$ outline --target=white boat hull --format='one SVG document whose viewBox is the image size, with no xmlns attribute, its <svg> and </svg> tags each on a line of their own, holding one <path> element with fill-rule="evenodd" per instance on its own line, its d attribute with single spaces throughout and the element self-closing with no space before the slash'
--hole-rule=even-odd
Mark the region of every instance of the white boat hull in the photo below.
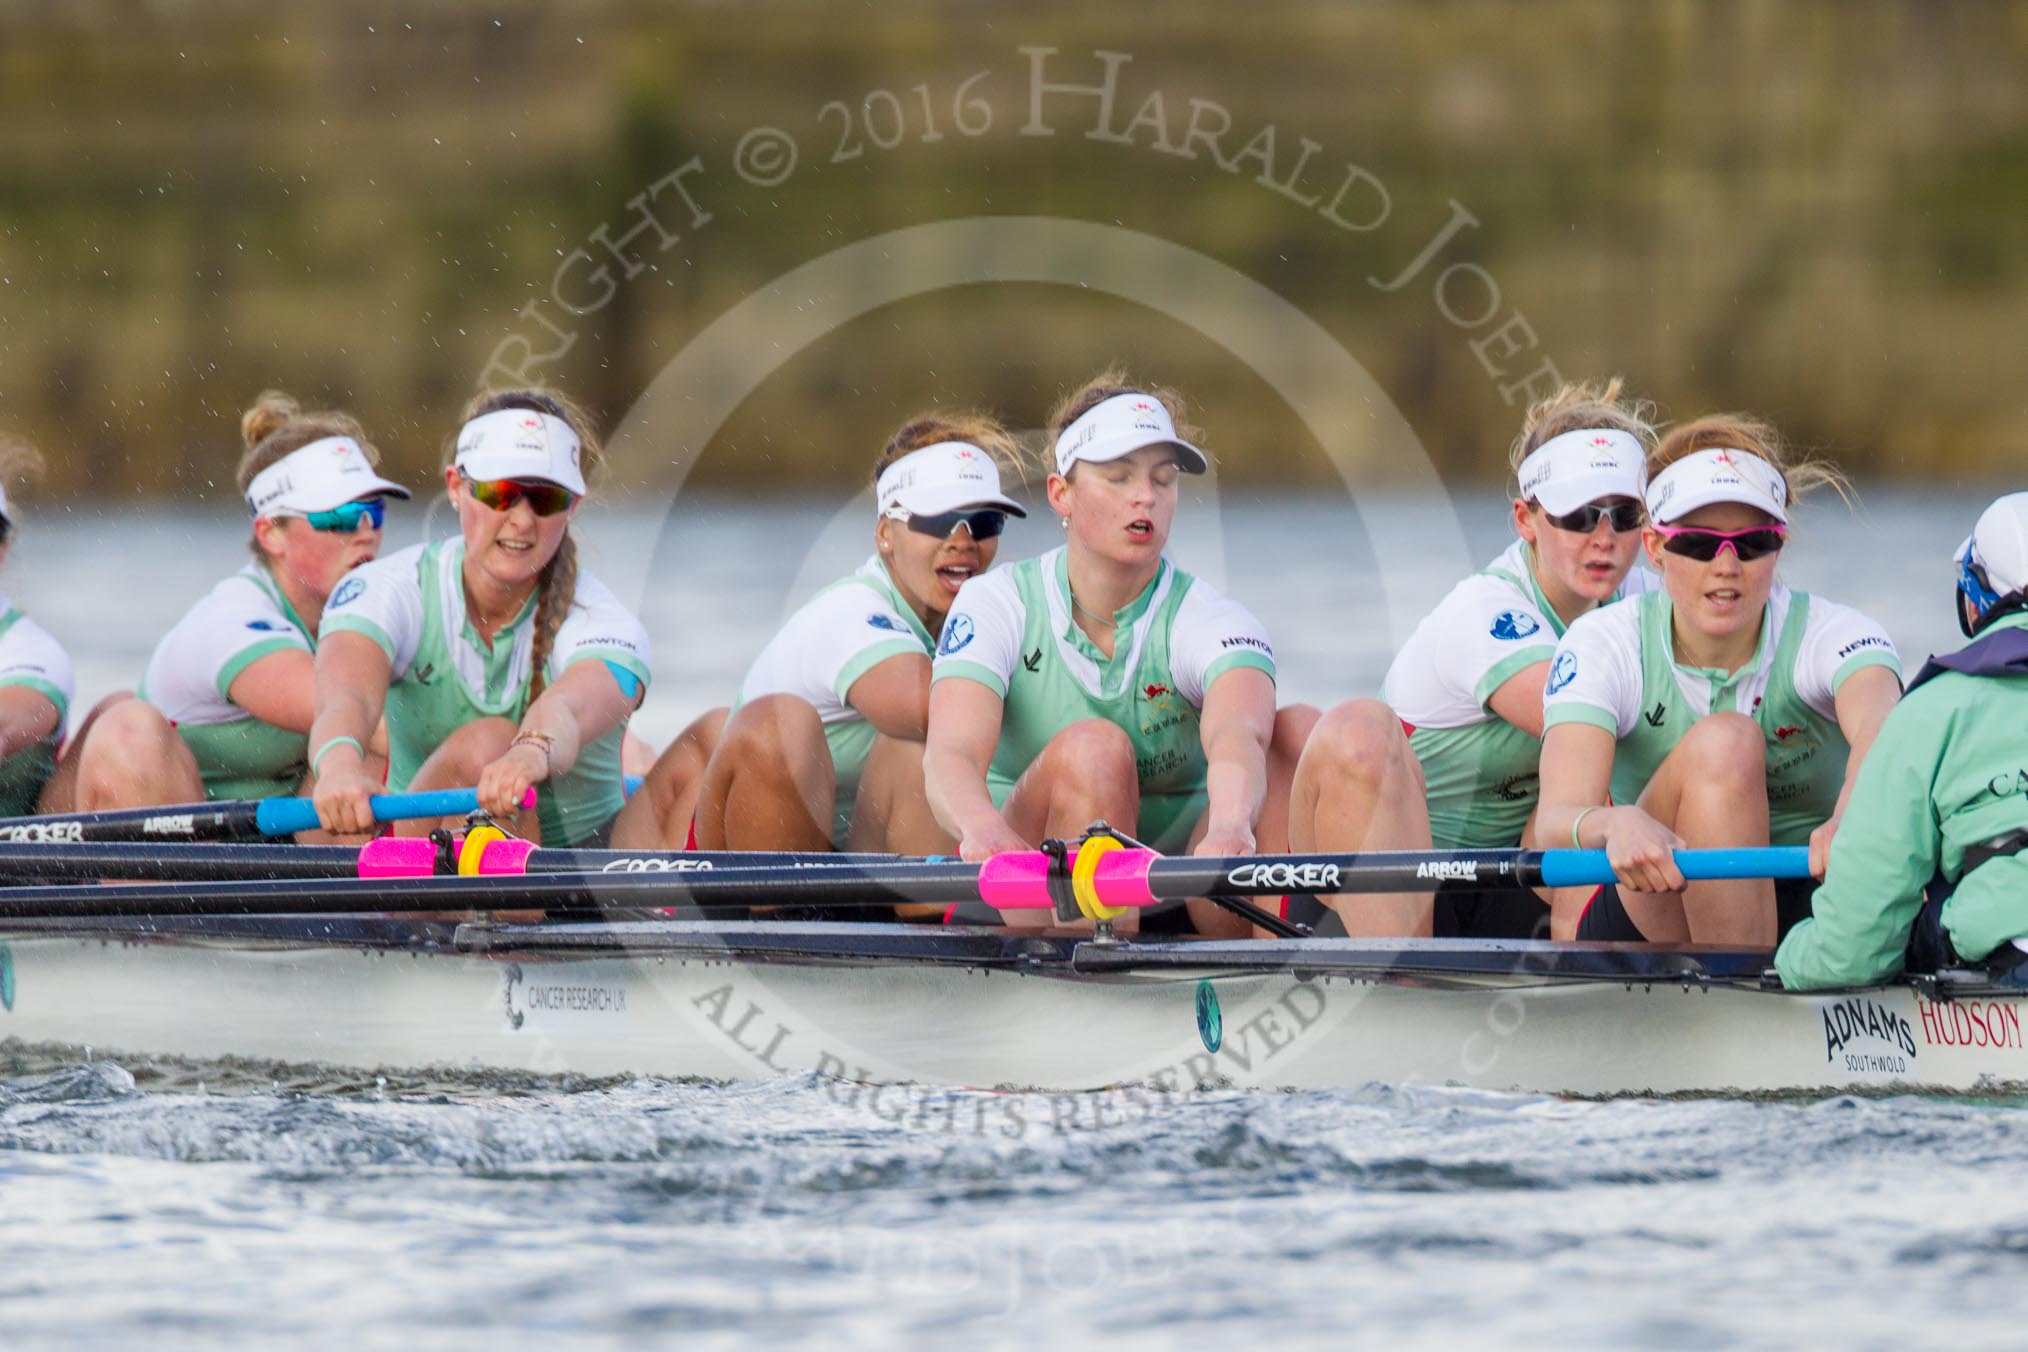
<svg viewBox="0 0 2028 1352">
<path fill-rule="evenodd" d="M 748 1079 L 810 1073 L 853 1082 L 1076 1090 L 1134 1084 L 1167 1094 L 1220 1085 L 1318 1089 L 1385 1081 L 1590 1095 L 1820 1093 L 1841 1091 L 2000 1092 L 2028 1085 L 2021 1003 L 1998 991 L 1938 1002 L 1905 985 L 1837 996 L 1800 996 L 1705 980 L 1633 982 L 1549 979 L 1526 968 L 1439 979 L 1412 975 L 1377 981 L 1332 972 L 1147 970 L 1090 973 L 1057 961 L 1013 966 L 863 957 L 758 961 L 694 952 L 576 957 L 565 951 L 423 952 L 249 939 L 133 939 L 55 935 L 7 937 L 0 1040 L 91 1047 L 106 1055 L 235 1058 L 360 1069 Z M 920 929 L 866 927 L 912 938 Z"/>
</svg>

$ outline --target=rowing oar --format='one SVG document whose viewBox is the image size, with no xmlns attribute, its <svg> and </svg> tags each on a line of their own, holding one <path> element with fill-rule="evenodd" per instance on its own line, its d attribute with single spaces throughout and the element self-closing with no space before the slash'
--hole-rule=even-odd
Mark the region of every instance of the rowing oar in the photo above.
<svg viewBox="0 0 2028 1352">
<path fill-rule="evenodd" d="M 41 843 L 100 841 L 212 841 L 251 840 L 288 835 L 319 827 L 313 801 L 304 797 L 279 797 L 259 800 L 222 801 L 87 813 L 0 819 L 0 842 Z M 374 795 L 370 800 L 375 821 L 385 821 L 466 815 L 479 807 L 475 788 Z M 533 806 L 533 792 L 523 806 Z"/>
<path fill-rule="evenodd" d="M 425 877 L 459 873 L 455 844 L 443 850 L 430 838 L 387 838 L 369 842 L 366 846 L 95 841 L 24 844 L 0 841 L 0 880 L 95 881 L 104 879 L 206 882 Z M 814 852 L 647 852 L 565 849 L 523 849 L 525 871 L 532 873 L 664 873 L 764 866 L 806 868 L 901 862 L 910 857 L 895 854 Z M 386 864 L 391 857 L 401 862 L 399 869 Z"/>
<path fill-rule="evenodd" d="M 26 887 L 0 892 L 0 918 L 96 915 L 270 914 L 542 909 L 556 916 L 597 915 L 612 907 L 655 907 L 681 904 L 765 906 L 890 906 L 896 903 L 947 904 L 977 900 L 1001 910 L 1051 910 L 1059 920 L 1112 920 L 1129 909 L 1209 895 L 1264 896 L 1294 891 L 1337 893 L 1412 891 L 1450 882 L 1486 888 L 1510 883 L 1556 886 L 1587 885 L 1612 878 L 1604 851 L 1463 851 L 1172 859 L 1097 836 L 1065 856 L 1038 851 L 1003 854 L 981 864 L 924 861 L 848 862 L 829 867 L 775 864 L 741 865 L 683 872 L 566 872 L 454 877 L 249 881 L 187 885 L 144 883 L 126 887 Z M 1807 848 L 1678 850 L 1677 864 L 1690 879 L 1808 876 Z"/>
</svg>

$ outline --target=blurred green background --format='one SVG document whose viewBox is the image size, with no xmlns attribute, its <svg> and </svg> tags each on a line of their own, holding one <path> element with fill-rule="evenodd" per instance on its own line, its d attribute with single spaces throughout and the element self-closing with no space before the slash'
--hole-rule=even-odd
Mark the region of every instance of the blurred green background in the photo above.
<svg viewBox="0 0 2028 1352">
<path fill-rule="evenodd" d="M 1195 249 L 1290 300 L 1365 366 L 1453 483 L 1499 478 L 1523 399 L 1507 385 L 1546 356 L 1565 375 L 1620 373 L 1671 417 L 1744 407 L 1862 474 L 1931 480 L 2020 478 L 2028 442 L 2028 7 L 2020 4 L 1467 2 L 1071 4 L 576 3 L 0 3 L 0 425 L 42 447 L 57 496 L 189 494 L 229 502 L 240 408 L 266 385 L 357 412 L 397 469 L 422 478 L 488 363 L 560 344 L 526 306 L 573 338 L 568 353 L 530 369 L 616 420 L 710 322 L 800 264 L 891 229 L 977 215 L 1047 215 L 1116 225 Z M 1151 310 L 1066 287 L 1007 286 L 934 292 L 847 323 L 785 360 L 705 447 L 630 447 L 619 489 L 663 483 L 694 454 L 697 484 L 813 491 L 855 483 L 898 418 L 930 402 L 980 403 L 1033 427 L 1059 392 L 1110 359 L 1185 390 L 1229 478 L 1264 484 L 1324 480 L 1333 469 L 1278 396 L 1216 341 Z M 628 250 L 641 269 L 594 308 L 590 260 L 558 272 L 602 227 L 616 239 L 638 220 L 627 204 L 697 155 L 702 167 L 683 181 L 710 223 L 662 191 L 653 209 L 675 243 L 646 232 Z M 1120 51 L 1115 130 L 1159 93 L 1167 128 L 1095 140 L 1096 100 L 1052 95 L 1041 106 L 1053 137 L 1028 136 L 1034 67 L 1022 47 L 1053 47 L 1048 79 L 1089 84 Z M 1349 161 L 1386 189 L 1384 220 L 1352 231 L 1292 198 L 1336 191 Z M 762 125 L 793 136 L 799 158 L 780 184 L 755 184 L 734 169 L 741 136 Z M 1536 343 L 1496 379 L 1471 346 L 1519 315 Z M 1195 99 L 1230 115 L 1222 154 L 1177 155 Z M 1410 285 L 1382 291 L 1460 210 L 1473 218 Z M 1362 227 L 1382 212 L 1364 179 L 1340 209 Z M 1288 194 L 1259 182 L 1291 172 L 1306 138 L 1318 148 Z M 1460 263 L 1448 301 L 1431 284 Z"/>
</svg>

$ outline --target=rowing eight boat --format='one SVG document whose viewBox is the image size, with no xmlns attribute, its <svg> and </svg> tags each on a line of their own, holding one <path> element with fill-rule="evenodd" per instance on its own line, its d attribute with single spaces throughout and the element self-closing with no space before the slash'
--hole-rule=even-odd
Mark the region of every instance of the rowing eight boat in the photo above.
<svg viewBox="0 0 2028 1352">
<path fill-rule="evenodd" d="M 812 1074 L 851 1082 L 1075 1090 L 1135 1084 L 1162 1096 L 1227 1085 L 1298 1089 L 1394 1082 L 1583 1094 L 1816 1094 L 1846 1090 L 1992 1094 L 2028 1090 L 2020 990 L 1971 971 L 1837 995 L 1786 994 L 1764 983 L 1765 953 L 1533 942 L 1299 940 L 1147 943 L 1028 937 L 997 930 L 910 925 L 664 919 L 523 925 L 330 916 L 21 919 L 0 926 L 0 1038 L 134 1056 L 233 1057 L 300 1065 L 741 1079 Z"/>
</svg>

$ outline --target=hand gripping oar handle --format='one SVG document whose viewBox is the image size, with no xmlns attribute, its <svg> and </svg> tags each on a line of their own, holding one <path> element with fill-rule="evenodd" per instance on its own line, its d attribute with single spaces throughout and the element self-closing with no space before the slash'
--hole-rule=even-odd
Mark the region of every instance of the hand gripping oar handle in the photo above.
<svg viewBox="0 0 2028 1352">
<path fill-rule="evenodd" d="M 1676 865 L 1687 881 L 1726 879 L 1804 879 L 1812 877 L 1807 846 L 1750 847 L 1687 849 L 1675 851 Z M 1605 850 L 1555 850 L 1540 852 L 1539 884 L 1550 887 L 1600 885 L 1614 881 L 1614 875 Z"/>
<path fill-rule="evenodd" d="M 38 843 L 228 841 L 287 835 L 319 825 L 310 798 L 277 798 L 262 800 L 233 800 L 58 815 L 0 819 L 0 842 L 27 844 Z M 458 789 L 433 792 L 381 795 L 372 799 L 377 821 L 436 816 L 462 816 L 477 808 L 476 790 Z"/>
<path fill-rule="evenodd" d="M 461 816 L 479 809 L 477 791 L 473 787 L 441 790 L 375 795 L 368 799 L 374 820 L 384 822 L 424 818 Z M 268 798 L 257 803 L 254 819 L 255 830 L 263 836 L 280 836 L 317 828 L 320 824 L 312 798 Z M 523 810 L 535 807 L 535 789 L 530 789 L 521 802 Z"/>
<path fill-rule="evenodd" d="M 476 788 L 453 789 L 376 795 L 369 800 L 375 821 L 382 822 L 465 815 L 478 809 Z M 259 834 L 270 836 L 288 835 L 317 828 L 320 824 L 310 798 L 293 797 L 262 800 L 257 805 L 255 828 Z M 630 797 L 642 783 L 641 776 L 624 776 L 623 792 Z M 532 787 L 524 796 L 520 806 L 524 810 L 535 808 L 537 791 Z"/>
</svg>

